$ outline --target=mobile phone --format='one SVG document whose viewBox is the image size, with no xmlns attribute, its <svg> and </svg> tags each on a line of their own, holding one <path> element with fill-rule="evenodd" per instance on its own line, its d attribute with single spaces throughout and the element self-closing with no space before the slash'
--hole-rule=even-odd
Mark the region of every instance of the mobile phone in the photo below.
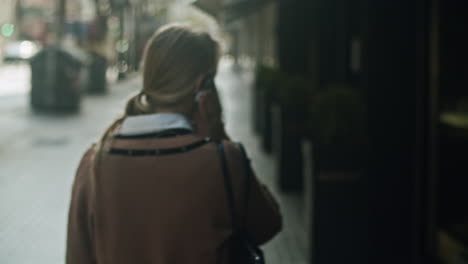
<svg viewBox="0 0 468 264">
<path fill-rule="evenodd" d="M 201 98 L 201 97 L 205 90 L 206 91 L 215 90 L 214 77 L 215 76 L 209 75 L 202 80 L 201 86 L 198 92 L 196 93 L 195 98 L 195 102 L 198 102 Z"/>
</svg>

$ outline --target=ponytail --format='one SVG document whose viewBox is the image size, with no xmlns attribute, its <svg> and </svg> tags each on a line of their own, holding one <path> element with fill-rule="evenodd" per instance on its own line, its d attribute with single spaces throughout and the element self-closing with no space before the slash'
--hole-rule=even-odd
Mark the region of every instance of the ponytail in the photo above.
<svg viewBox="0 0 468 264">
<path fill-rule="evenodd" d="M 128 101 L 125 108 L 125 114 L 128 116 L 132 116 L 136 115 L 147 114 L 153 112 L 154 112 L 154 107 L 152 103 L 152 101 L 148 95 L 142 91 L 131 97 Z"/>
</svg>

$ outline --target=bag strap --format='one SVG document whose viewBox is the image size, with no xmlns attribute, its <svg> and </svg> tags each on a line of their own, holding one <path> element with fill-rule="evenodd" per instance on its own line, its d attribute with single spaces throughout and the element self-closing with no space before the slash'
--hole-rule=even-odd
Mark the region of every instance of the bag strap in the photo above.
<svg viewBox="0 0 468 264">
<path fill-rule="evenodd" d="M 250 196 L 250 192 L 251 186 L 250 181 L 252 177 L 251 172 L 250 166 L 250 162 L 247 156 L 244 146 L 239 142 L 237 144 L 242 154 L 244 171 L 245 179 L 244 178 L 245 184 L 245 190 L 244 205 L 244 209 L 245 211 L 242 223 L 243 224 L 242 228 L 245 228 L 246 222 L 246 218 L 248 210 L 248 207 L 249 203 L 248 203 Z"/>
<path fill-rule="evenodd" d="M 237 223 L 236 219 L 238 219 L 237 216 L 234 203 L 234 199 L 231 181 L 230 178 L 230 174 L 227 165 L 227 163 L 225 155 L 223 143 L 219 143 L 217 148 L 219 156 L 220 156 L 221 164 L 222 169 L 224 178 L 225 190 L 226 192 L 228 205 L 231 217 L 232 226 L 235 231 L 237 228 Z"/>
<path fill-rule="evenodd" d="M 245 213 L 242 221 L 242 225 L 239 229 L 236 219 L 239 219 L 235 207 L 235 201 L 234 196 L 230 174 L 228 167 L 223 144 L 219 143 L 217 148 L 220 157 L 222 170 L 223 171 L 225 187 L 227 198 L 228 205 L 230 212 L 232 224 L 234 230 L 240 230 L 245 228 L 246 218 L 246 213 Z M 249 161 L 247 158 L 245 150 L 241 143 L 237 143 L 241 151 L 243 158 L 244 171 L 245 179 L 245 188 L 244 207 L 247 211 L 248 202 L 250 193 L 250 182 L 251 172 L 249 168 Z"/>
</svg>

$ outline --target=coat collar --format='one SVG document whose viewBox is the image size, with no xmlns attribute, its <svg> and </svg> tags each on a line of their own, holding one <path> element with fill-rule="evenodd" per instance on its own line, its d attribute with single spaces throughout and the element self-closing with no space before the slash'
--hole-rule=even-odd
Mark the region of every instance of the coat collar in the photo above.
<svg viewBox="0 0 468 264">
<path fill-rule="evenodd" d="M 180 114 L 174 113 L 155 113 L 157 114 L 152 114 L 133 116 L 126 117 L 122 123 L 116 134 L 118 136 L 137 136 L 149 134 L 158 133 L 166 130 L 179 129 L 183 129 L 193 131 L 193 128 L 189 120 L 184 116 Z"/>
</svg>

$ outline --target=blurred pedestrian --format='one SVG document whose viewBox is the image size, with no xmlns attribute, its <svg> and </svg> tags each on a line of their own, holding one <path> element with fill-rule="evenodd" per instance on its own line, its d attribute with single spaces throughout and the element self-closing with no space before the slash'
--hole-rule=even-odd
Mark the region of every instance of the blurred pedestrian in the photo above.
<svg viewBox="0 0 468 264">
<path fill-rule="evenodd" d="M 181 25 L 169 25 L 158 30 L 148 43 L 144 56 L 142 90 L 128 101 L 125 114 L 109 127 L 99 142 L 91 147 L 84 155 L 77 171 L 73 187 L 69 216 L 66 263 L 128 264 L 199 263 L 233 263 L 232 238 L 242 229 L 255 245 L 264 244 L 280 231 L 282 223 L 278 205 L 267 190 L 254 175 L 240 145 L 233 143 L 226 134 L 221 116 L 221 107 L 214 83 L 220 51 L 218 43 L 207 34 Z M 233 195 L 229 196 L 230 186 Z M 232 204 L 228 198 L 233 197 Z"/>
</svg>

